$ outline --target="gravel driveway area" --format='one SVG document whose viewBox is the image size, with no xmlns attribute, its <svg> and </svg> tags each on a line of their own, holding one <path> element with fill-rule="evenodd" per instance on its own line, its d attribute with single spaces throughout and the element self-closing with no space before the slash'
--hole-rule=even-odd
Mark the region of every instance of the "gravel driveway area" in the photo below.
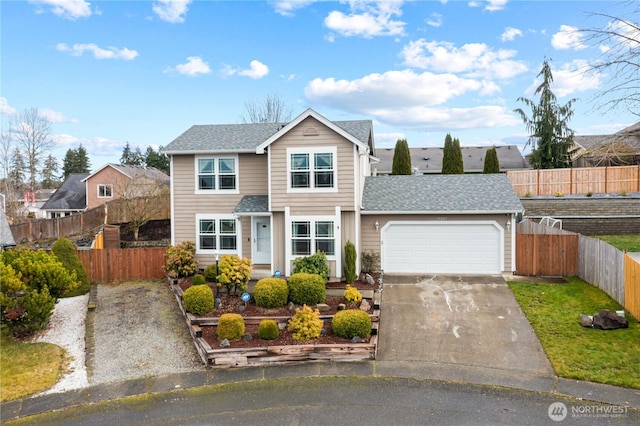
<svg viewBox="0 0 640 426">
<path fill-rule="evenodd" d="M 97 285 L 90 300 L 96 302 L 96 309 L 87 317 L 87 367 L 89 385 L 107 382 L 130 379 L 145 376 L 191 371 L 205 368 L 195 348 L 184 319 L 181 314 L 169 285 L 164 281 L 139 281 Z"/>
</svg>

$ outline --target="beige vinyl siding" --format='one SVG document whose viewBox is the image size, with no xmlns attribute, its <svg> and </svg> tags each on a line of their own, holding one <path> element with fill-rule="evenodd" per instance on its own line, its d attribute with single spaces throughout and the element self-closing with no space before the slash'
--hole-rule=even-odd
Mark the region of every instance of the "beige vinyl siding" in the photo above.
<svg viewBox="0 0 640 426">
<path fill-rule="evenodd" d="M 271 180 L 271 205 L 273 211 L 283 211 L 285 206 L 291 207 L 291 215 L 316 213 L 325 214 L 318 212 L 318 206 L 334 211 L 334 206 L 340 206 L 342 210 L 355 210 L 354 201 L 354 154 L 353 143 L 334 132 L 310 116 L 271 145 L 270 144 Z M 338 192 L 331 192 L 287 193 L 288 180 L 287 169 L 287 148 L 298 147 L 313 147 L 337 147 L 337 155 L 333 162 L 337 172 L 337 181 Z M 311 127 L 317 131 L 317 135 L 305 136 L 304 132 L 308 132 Z"/>
<path fill-rule="evenodd" d="M 196 214 L 218 213 L 231 214 L 244 195 L 267 195 L 267 159 L 265 155 L 241 154 L 238 157 L 238 176 L 239 194 L 195 194 L 195 155 L 173 155 L 173 174 L 172 178 L 173 206 L 172 218 L 174 229 L 174 240 L 175 244 L 185 241 L 196 241 Z M 246 218 L 241 221 L 242 239 L 242 254 L 251 253 L 251 244 L 247 240 L 250 235 L 250 218 Z M 198 261 L 210 263 L 209 256 L 199 256 Z"/>
<path fill-rule="evenodd" d="M 512 258 L 511 247 L 511 232 L 506 229 L 507 222 L 510 221 L 510 216 L 503 214 L 498 214 L 494 215 L 361 215 L 361 239 L 362 245 L 361 250 L 369 250 L 380 253 L 381 248 L 380 243 L 380 233 L 385 224 L 389 221 L 460 221 L 491 220 L 496 221 L 504 230 L 504 265 L 506 272 L 510 272 Z M 375 230 L 375 222 L 379 222 L 379 231 Z"/>
<path fill-rule="evenodd" d="M 247 216 L 240 218 L 240 225 L 242 232 L 242 257 L 251 258 L 252 252 L 252 238 L 253 240 L 252 231 L 252 218 Z"/>
<path fill-rule="evenodd" d="M 285 222 L 284 213 L 278 212 L 274 212 L 272 218 L 272 233 L 273 237 L 272 246 L 273 270 L 280 270 L 284 275 L 285 271 Z"/>
</svg>

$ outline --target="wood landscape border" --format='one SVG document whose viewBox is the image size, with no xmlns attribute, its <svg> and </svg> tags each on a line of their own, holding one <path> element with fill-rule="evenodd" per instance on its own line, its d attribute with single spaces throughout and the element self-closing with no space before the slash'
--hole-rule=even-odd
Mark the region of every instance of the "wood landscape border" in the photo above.
<svg viewBox="0 0 640 426">
<path fill-rule="evenodd" d="M 179 307 L 184 317 L 198 353 L 206 366 L 214 368 L 225 368 L 267 365 L 314 361 L 360 361 L 376 359 L 380 308 L 378 300 L 374 305 L 374 311 L 370 316 L 372 323 L 372 332 L 369 343 L 328 344 L 308 344 L 277 346 L 259 346 L 248 348 L 228 348 L 214 349 L 203 339 L 201 328 L 205 326 L 212 326 L 218 323 L 219 317 L 196 317 L 185 310 L 182 304 L 183 291 L 172 278 L 168 280 Z M 266 317 L 244 317 L 245 324 L 256 324 Z M 267 317 L 279 323 L 289 321 L 289 316 L 281 317 Z M 331 321 L 333 315 L 323 315 L 319 317 L 325 321 Z"/>
</svg>

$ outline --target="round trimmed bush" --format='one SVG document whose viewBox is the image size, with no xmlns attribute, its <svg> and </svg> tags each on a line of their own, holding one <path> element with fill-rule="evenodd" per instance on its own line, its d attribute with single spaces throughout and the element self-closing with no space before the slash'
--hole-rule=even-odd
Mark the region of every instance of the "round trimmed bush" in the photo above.
<svg viewBox="0 0 640 426">
<path fill-rule="evenodd" d="M 346 301 L 352 304 L 356 304 L 361 302 L 363 297 L 362 296 L 362 295 L 356 287 L 352 287 L 349 285 L 347 285 L 344 293 L 344 297 Z"/>
<path fill-rule="evenodd" d="M 198 285 L 202 285 L 206 283 L 205 277 L 201 274 L 197 274 L 192 277 L 192 285 L 194 286 Z"/>
<path fill-rule="evenodd" d="M 301 308 L 297 308 L 293 317 L 289 319 L 288 325 L 288 329 L 292 334 L 293 339 L 302 341 L 314 339 L 320 336 L 325 322 L 319 318 L 319 312 L 317 309 L 313 309 L 305 305 Z"/>
<path fill-rule="evenodd" d="M 289 291 L 289 301 L 299 305 L 308 305 L 312 306 L 325 301 L 326 293 L 325 281 L 319 274 L 297 273 L 290 276 L 288 281 Z"/>
<path fill-rule="evenodd" d="M 207 266 L 204 271 L 204 276 L 207 281 L 212 282 L 217 282 L 217 268 L 215 263 Z"/>
<path fill-rule="evenodd" d="M 351 309 L 349 310 L 338 311 L 334 316 L 332 322 L 332 327 L 334 334 L 341 337 L 350 339 L 357 336 L 364 338 L 370 335 L 372 322 L 370 316 L 364 311 L 357 309 Z"/>
<path fill-rule="evenodd" d="M 201 315 L 213 311 L 215 306 L 214 303 L 214 297 L 213 292 L 209 286 L 203 285 L 196 285 L 188 288 L 184 293 L 182 299 L 183 305 L 186 311 L 197 315 Z"/>
<path fill-rule="evenodd" d="M 276 339 L 279 335 L 280 330 L 276 321 L 269 319 L 264 319 L 259 323 L 258 334 L 260 339 L 268 340 L 272 340 Z"/>
<path fill-rule="evenodd" d="M 286 280 L 279 278 L 264 278 L 257 282 L 254 288 L 253 296 L 257 306 L 265 308 L 277 308 L 286 305 L 288 300 L 288 286 Z"/>
<path fill-rule="evenodd" d="M 233 313 L 225 313 L 220 316 L 217 328 L 217 335 L 220 340 L 226 339 L 231 340 L 242 338 L 245 333 L 245 326 L 243 317 L 239 314 Z"/>
</svg>

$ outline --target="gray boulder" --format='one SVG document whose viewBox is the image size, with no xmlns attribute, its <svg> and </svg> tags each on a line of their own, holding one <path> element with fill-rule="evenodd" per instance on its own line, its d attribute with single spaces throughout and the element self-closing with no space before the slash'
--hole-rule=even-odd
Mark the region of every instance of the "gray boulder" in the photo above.
<svg viewBox="0 0 640 426">
<path fill-rule="evenodd" d="M 628 322 L 624 316 L 620 316 L 610 310 L 602 309 L 599 313 L 593 316 L 593 327 L 603 330 L 610 330 L 622 328 L 628 328 Z"/>
</svg>

